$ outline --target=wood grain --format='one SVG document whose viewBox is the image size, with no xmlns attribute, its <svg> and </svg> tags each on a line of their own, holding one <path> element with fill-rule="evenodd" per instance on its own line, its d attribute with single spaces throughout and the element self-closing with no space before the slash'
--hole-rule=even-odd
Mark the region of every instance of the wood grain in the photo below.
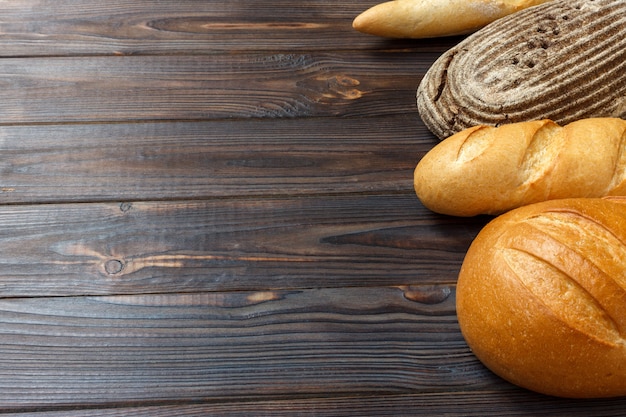
<svg viewBox="0 0 626 417">
<path fill-rule="evenodd" d="M 2 124 L 114 122 L 155 120 L 197 120 L 241 118 L 351 117 L 413 113 L 417 116 L 415 92 L 420 79 L 437 54 L 425 54 L 426 59 L 418 61 L 415 54 L 389 51 L 374 53 L 357 51 L 338 53 L 255 53 L 167 56 L 85 57 L 9 58 L 0 60 L 0 111 Z"/>
<path fill-rule="evenodd" d="M 455 314 L 455 280 L 468 245 L 489 218 L 460 219 L 432 214 L 419 203 L 412 189 L 412 171 L 418 160 L 437 142 L 418 117 L 415 100 L 416 87 L 432 63 L 461 38 L 408 41 L 381 39 L 352 31 L 351 20 L 376 1 L 196 0 L 97 1 L 93 0 L 13 0 L 0 3 L 0 333 L 0 414 L 18 416 L 105 416 L 290 415 L 323 416 L 448 415 L 479 416 L 568 415 L 623 415 L 625 399 L 578 402 L 542 397 L 510 385 L 487 371 L 472 355 L 460 334 Z"/>
<path fill-rule="evenodd" d="M 0 292 L 4 297 L 106 294 L 130 294 L 203 291 L 289 289 L 294 288 L 454 283 L 466 249 L 480 227 L 478 222 L 435 215 L 422 208 L 415 196 L 403 194 L 293 198 L 207 200 L 164 202 L 136 202 L 26 206 L 20 205 L 0 208 Z"/>
<path fill-rule="evenodd" d="M 139 404 L 236 399 L 240 401 L 267 398 L 405 393 L 414 392 L 444 392 L 452 387 L 462 391 L 492 389 L 498 386 L 497 378 L 488 373 L 470 353 L 459 332 L 454 311 L 454 288 L 450 286 L 416 286 L 396 288 L 329 289 L 247 292 L 174 294 L 134 296 L 21 299 L 0 299 L 0 327 L 3 333 L 0 354 L 0 412 L 15 408 L 60 407 L 76 404 L 89 407 L 130 403 Z"/>
<path fill-rule="evenodd" d="M 413 112 L 403 115 L 365 118 L 287 119 L 274 123 L 255 119 L 165 123 L 155 122 L 147 123 L 42 125 L 0 126 L 0 202 L 7 204 L 190 199 L 251 196 L 397 192 L 413 194 L 412 173 L 418 160 L 437 141 L 425 129 Z"/>
<path fill-rule="evenodd" d="M 295 398 L 287 400 L 259 401 L 224 403 L 204 403 L 184 405 L 139 406 L 130 408 L 94 408 L 79 410 L 66 409 L 50 411 L 39 411 L 35 417 L 125 417 L 131 415 L 135 417 L 195 417 L 211 415 L 217 415 L 225 417 L 273 416 L 350 417 L 356 414 L 363 417 L 446 416 L 481 417 L 522 416 L 581 417 L 597 416 L 610 417 L 623 417 L 623 401 L 618 399 L 578 401 L 544 397 L 528 392 L 513 390 L 487 391 L 455 392 L 452 397 L 438 393 L 430 393 L 410 395 L 387 395 L 353 396 L 333 398 Z M 22 416 L 21 412 L 4 414 L 10 417 Z"/>
<path fill-rule="evenodd" d="M 389 41 L 372 36 L 364 36 L 351 29 L 351 22 L 360 13 L 377 2 L 369 0 L 358 0 L 340 4 L 326 0 L 310 0 L 295 7 L 293 1 L 277 0 L 270 2 L 258 0 L 164 1 L 155 0 L 135 2 L 117 0 L 104 2 L 93 0 L 67 0 L 54 2 L 26 0 L 14 0 L 0 4 L 4 48 L 0 48 L 0 57 L 32 56 L 174 54 L 213 54 L 217 52 L 246 51 L 274 51 L 355 50 L 388 48 L 401 49 L 419 47 L 437 51 L 450 40 L 432 40 L 428 42 Z"/>
<path fill-rule="evenodd" d="M 3 330 L 0 351 L 0 413 L 40 411 L 44 415 L 144 416 L 243 415 L 355 415 L 387 416 L 395 415 L 553 415 L 584 416 L 589 415 L 618 416 L 623 410 L 623 400 L 572 401 L 547 397 L 514 388 L 487 371 L 471 353 L 460 335 L 454 312 L 454 286 L 427 286 L 181 294 L 0 300 L 0 326 Z M 83 411 L 72 410 L 72 405 L 80 403 Z M 131 403 L 134 408 L 116 408 Z M 484 403 L 491 403 L 485 413 Z"/>
</svg>

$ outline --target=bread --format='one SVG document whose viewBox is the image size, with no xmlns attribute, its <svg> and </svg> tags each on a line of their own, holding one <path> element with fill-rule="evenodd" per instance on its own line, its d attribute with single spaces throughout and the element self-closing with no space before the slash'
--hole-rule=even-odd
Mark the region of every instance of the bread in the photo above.
<svg viewBox="0 0 626 417">
<path fill-rule="evenodd" d="M 356 17 L 353 22 L 354 29 L 367 34 L 393 38 L 427 38 L 465 34 L 475 31 L 493 21 L 507 15 L 528 7 L 543 3 L 549 0 L 395 0 L 378 4 L 365 11 Z"/>
<path fill-rule="evenodd" d="M 414 172 L 414 186 L 417 196 L 426 207 L 438 213 L 459 216 L 474 216 L 480 214 L 499 214 L 517 207 L 545 200 L 578 197 L 600 197 L 608 195 L 626 195 L 626 120 L 614 118 L 592 118 L 579 120 L 562 127 L 549 120 L 544 120 L 507 124 L 499 127 L 477 126 L 464 130 L 437 144 L 418 163 Z"/>
<path fill-rule="evenodd" d="M 612 397 L 626 396 L 626 199 L 583 199 L 550 200 L 513 210 L 491 221 L 478 235 L 469 248 L 459 274 L 457 289 L 457 313 L 461 331 L 473 353 L 494 373 L 519 386 L 548 395 L 573 398 Z"/>
<path fill-rule="evenodd" d="M 483 124 L 492 126 L 548 118 L 562 125 L 582 118 L 601 117 L 626 118 L 626 0 L 555 0 L 502 18 L 469 36 L 439 57 L 422 79 L 417 90 L 417 109 L 424 123 L 438 138 L 443 139 L 467 128 Z"/>
</svg>

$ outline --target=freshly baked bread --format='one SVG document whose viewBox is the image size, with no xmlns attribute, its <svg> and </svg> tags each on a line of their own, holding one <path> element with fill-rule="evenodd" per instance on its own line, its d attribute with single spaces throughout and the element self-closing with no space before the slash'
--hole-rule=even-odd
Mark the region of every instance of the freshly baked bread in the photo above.
<svg viewBox="0 0 626 417">
<path fill-rule="evenodd" d="M 353 22 L 354 29 L 364 33 L 385 37 L 396 38 L 427 38 L 465 34 L 473 32 L 495 20 L 525 8 L 544 3 L 549 0 L 394 0 L 378 4 L 365 11 L 356 17 Z"/>
<path fill-rule="evenodd" d="M 417 107 L 424 124 L 441 140 L 474 125 L 495 125 L 548 118 L 562 125 L 581 118 L 610 117 L 626 118 L 626 0 L 554 0 L 502 18 L 471 35 L 445 53 L 434 63 L 421 81 L 417 91 Z"/>
<path fill-rule="evenodd" d="M 480 214 L 498 214 L 517 207 L 545 200 L 576 197 L 600 197 L 608 195 L 626 195 L 626 120 L 614 118 L 592 118 L 579 120 L 562 127 L 549 120 L 544 120 L 506 124 L 499 127 L 478 126 L 467 129 L 440 142 L 419 161 L 414 172 L 414 186 L 416 194 L 426 207 L 438 213 L 459 216 L 472 216 Z"/>
<path fill-rule="evenodd" d="M 550 200 L 513 210 L 491 221 L 478 235 L 470 247 L 460 271 L 457 289 L 457 313 L 461 331 L 473 353 L 493 372 L 516 385 L 548 395 L 575 398 L 626 396 L 626 199 L 583 199 Z"/>
</svg>

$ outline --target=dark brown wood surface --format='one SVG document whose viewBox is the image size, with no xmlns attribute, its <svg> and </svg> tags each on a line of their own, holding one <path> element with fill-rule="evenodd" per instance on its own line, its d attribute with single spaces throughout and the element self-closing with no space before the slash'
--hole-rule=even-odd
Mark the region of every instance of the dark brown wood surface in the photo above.
<svg viewBox="0 0 626 417">
<path fill-rule="evenodd" d="M 577 401 L 546 397 L 514 387 L 490 373 L 476 360 L 461 336 L 455 314 L 455 282 L 466 248 L 489 218 L 460 219 L 432 214 L 419 203 L 412 190 L 412 172 L 417 161 L 437 142 L 417 117 L 415 88 L 435 58 L 462 39 L 388 40 L 356 33 L 350 26 L 353 18 L 376 1 L 194 0 L 175 1 L 13 0 L 0 3 L 0 415 L 72 416 L 248 416 L 252 415 L 387 416 L 413 415 L 506 416 L 624 416 L 625 399 Z"/>
</svg>

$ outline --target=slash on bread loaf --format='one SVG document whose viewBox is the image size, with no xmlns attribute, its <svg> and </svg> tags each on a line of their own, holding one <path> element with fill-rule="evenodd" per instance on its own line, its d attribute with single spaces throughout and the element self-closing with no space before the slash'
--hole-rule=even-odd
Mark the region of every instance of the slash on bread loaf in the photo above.
<svg viewBox="0 0 626 417">
<path fill-rule="evenodd" d="M 626 0 L 554 0 L 499 19 L 468 37 L 445 53 L 434 63 L 421 81 L 417 91 L 417 108 L 423 122 L 440 140 L 475 125 L 495 125 L 548 118 L 562 125 L 582 118 L 601 117 L 626 118 Z"/>
<path fill-rule="evenodd" d="M 549 120 L 543 120 L 508 124 L 498 127 L 478 126 L 467 129 L 440 142 L 425 155 L 417 165 L 414 172 L 414 186 L 417 196 L 426 207 L 438 213 L 459 216 L 474 216 L 480 214 L 498 214 L 517 207 L 545 200 L 576 197 L 600 197 L 608 195 L 626 195 L 626 120 L 614 118 L 594 118 L 580 120 L 562 127 Z"/>
<path fill-rule="evenodd" d="M 460 270 L 457 289 L 457 313 L 462 333 L 473 352 L 494 373 L 519 386 L 545 394 L 573 398 L 614 397 L 626 395 L 626 198 L 606 199 L 568 199 L 543 202 L 513 210 L 491 221 L 478 235 L 470 247 Z"/>
</svg>

